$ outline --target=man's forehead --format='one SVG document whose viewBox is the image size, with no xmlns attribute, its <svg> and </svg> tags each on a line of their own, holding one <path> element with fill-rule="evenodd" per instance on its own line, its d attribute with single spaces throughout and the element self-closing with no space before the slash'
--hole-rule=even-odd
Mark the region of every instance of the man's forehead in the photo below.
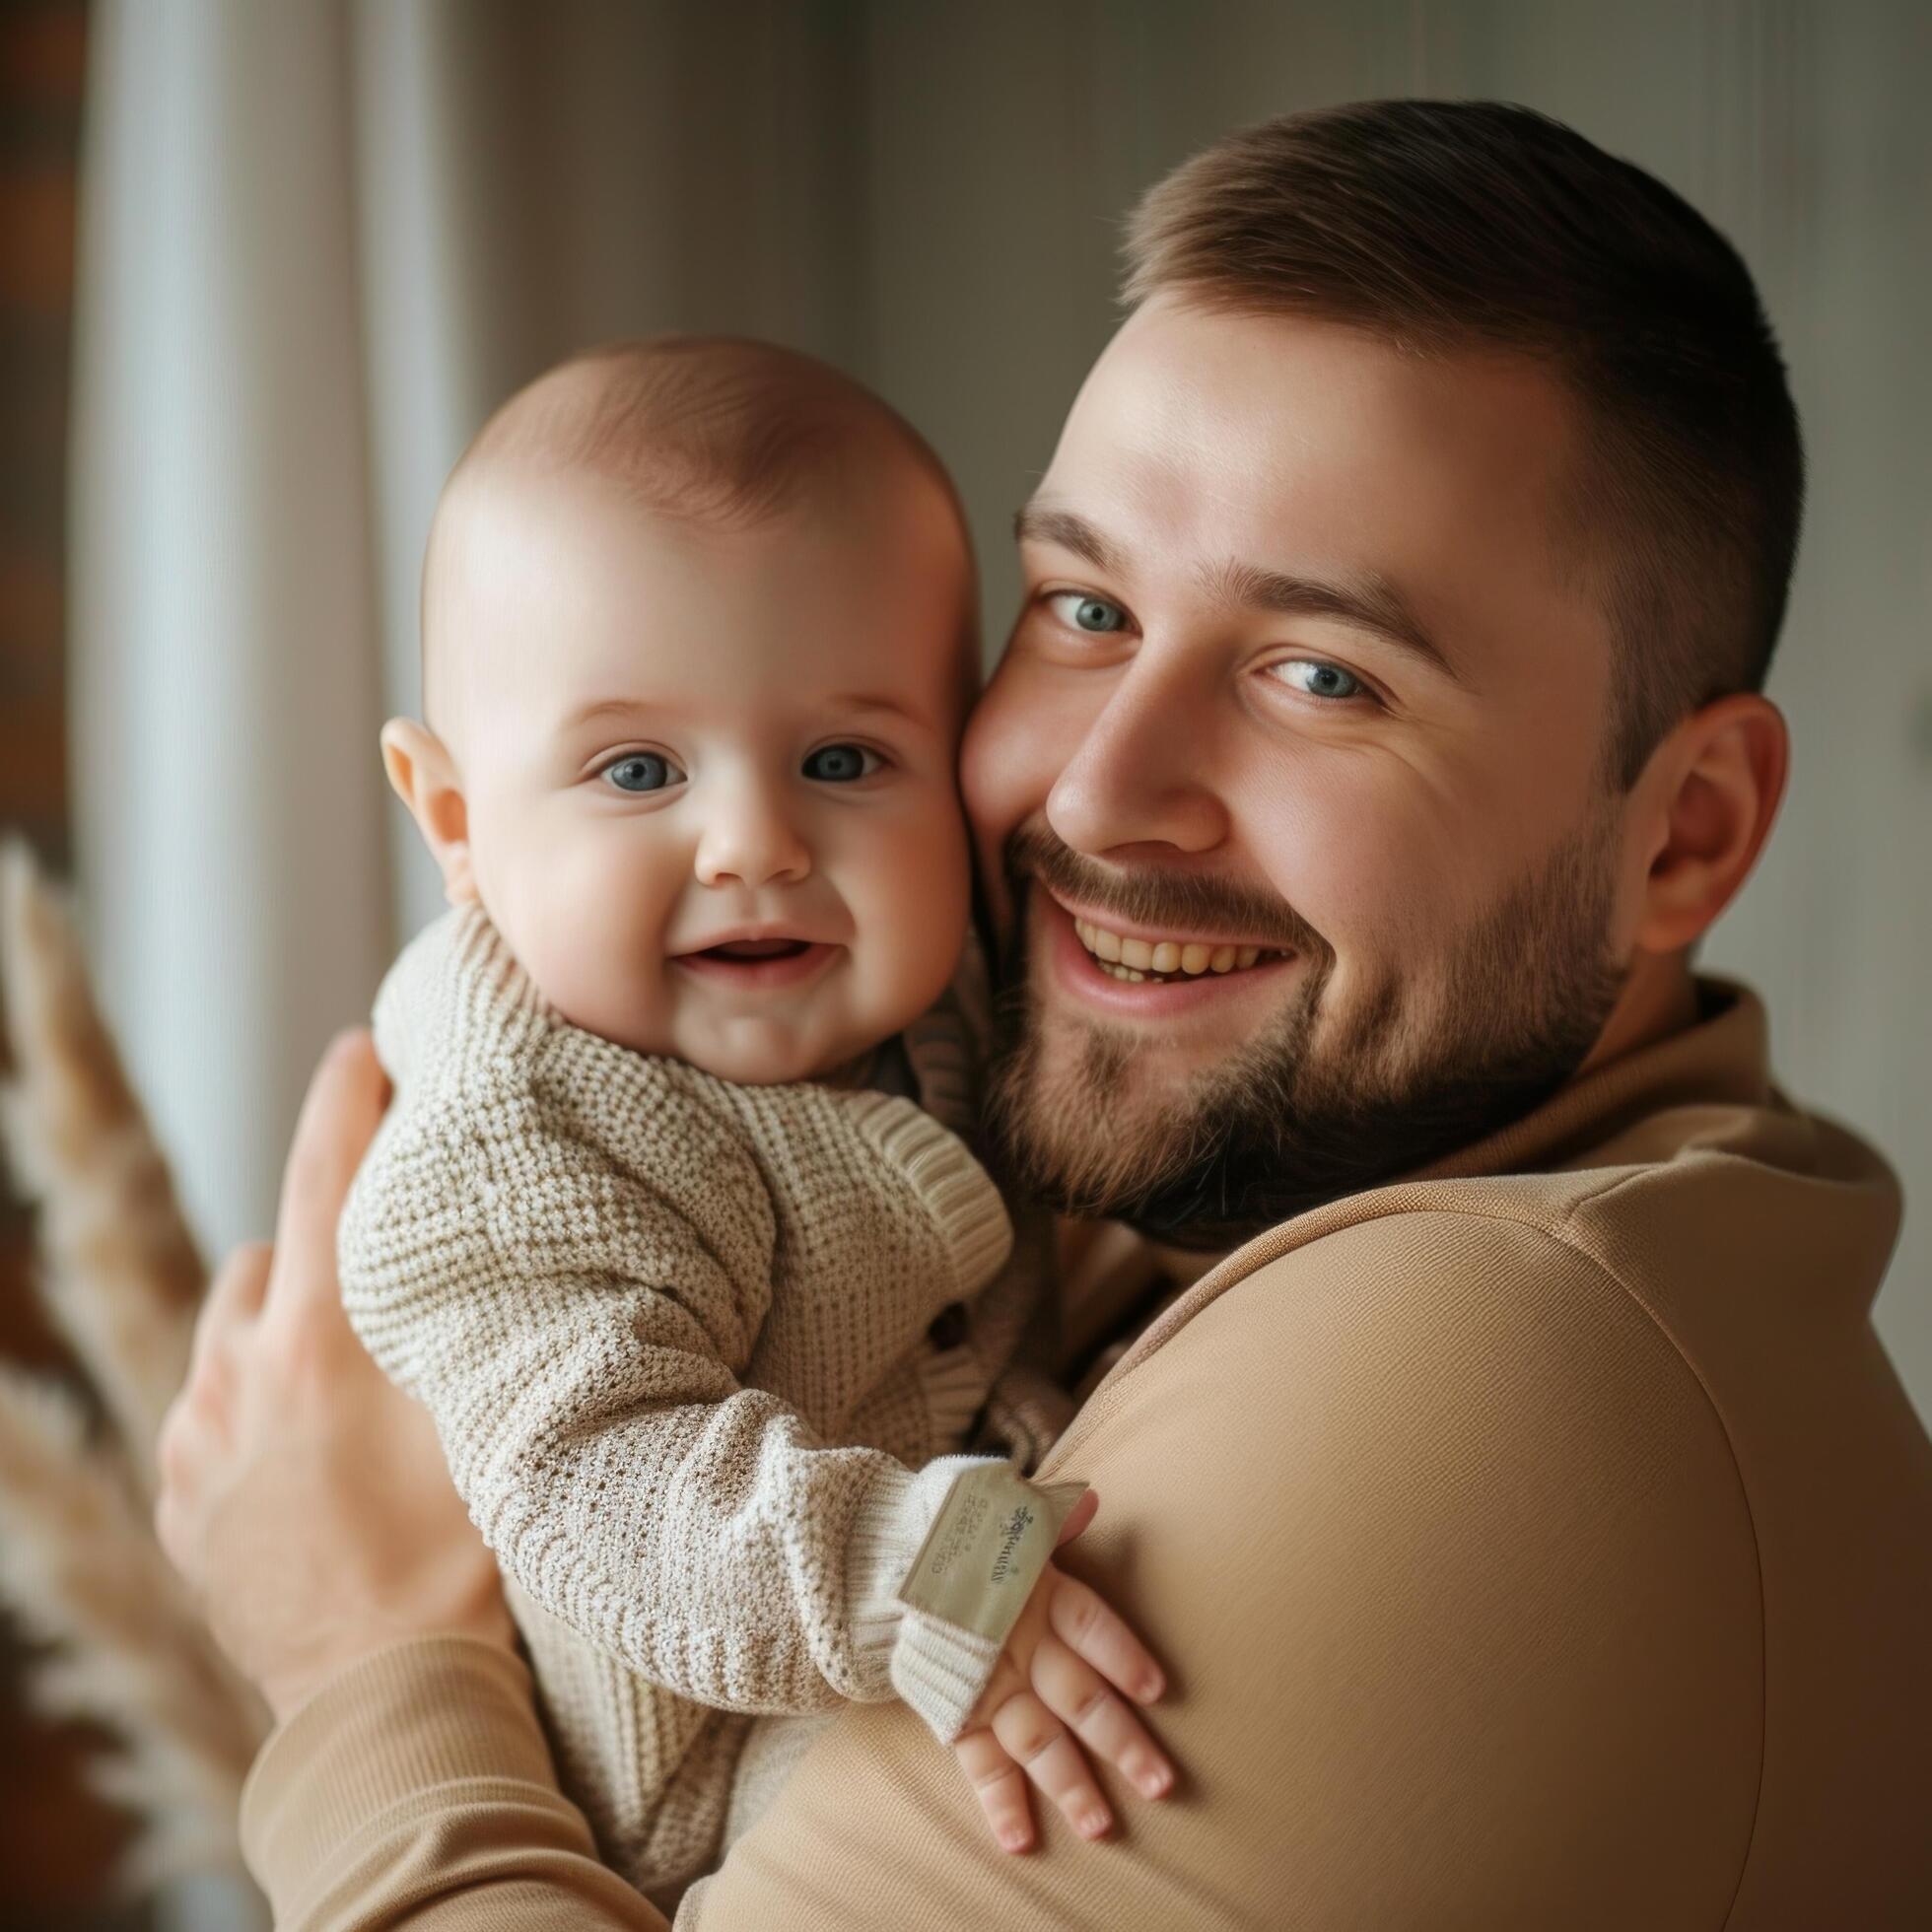
<svg viewBox="0 0 1932 1932">
<path fill-rule="evenodd" d="M 1392 473 L 1452 489 L 1479 477 L 1490 489 L 1547 491 L 1569 474 L 1581 427 L 1578 405 L 1556 372 L 1527 356 L 1476 349 L 1424 351 L 1326 317 L 1226 311 L 1160 297 L 1135 311 L 1100 355 L 1070 415 L 1047 479 L 1096 461 L 1124 467 L 1123 489 L 1142 496 L 1181 497 L 1202 517 L 1238 518 L 1258 510 L 1257 492 L 1314 486 L 1340 491 L 1387 486 Z"/>
</svg>

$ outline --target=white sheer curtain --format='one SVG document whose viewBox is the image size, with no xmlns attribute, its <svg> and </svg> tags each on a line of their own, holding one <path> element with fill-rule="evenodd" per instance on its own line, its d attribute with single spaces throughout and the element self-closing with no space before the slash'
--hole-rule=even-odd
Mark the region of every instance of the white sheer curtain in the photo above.
<svg viewBox="0 0 1932 1932">
<path fill-rule="evenodd" d="M 532 6 L 468 0 L 97 0 L 75 392 L 74 769 L 84 905 L 110 1010 L 212 1247 L 266 1228 L 299 1088 L 327 1033 L 362 1010 L 397 941 L 437 904 L 412 835 L 383 794 L 374 741 L 382 715 L 414 705 L 417 557 L 437 482 L 489 404 L 555 355 L 601 336 L 677 325 L 772 334 L 842 361 L 910 412 L 956 469 L 979 533 L 995 641 L 1013 604 L 1006 525 L 1111 318 L 1114 221 L 1136 191 L 1191 148 L 1238 122 L 1322 102 L 1403 92 L 1527 100 L 1661 173 L 1727 229 L 1756 268 L 1786 342 L 1813 451 L 1814 499 L 1791 622 L 1773 685 L 1798 730 L 1794 792 L 1766 862 L 1707 955 L 1765 991 L 1787 1083 L 1864 1126 L 1932 1199 L 1932 1038 L 1922 995 L 1932 944 L 1932 584 L 1925 567 L 1932 487 L 1931 14 L 1906 0 L 1816 10 L 1789 0 L 1552 10 L 1531 0 L 1250 4 L 1149 0 L 738 0 Z M 1879 1320 L 1922 1406 L 1932 1410 L 1932 1221 L 1910 1225 Z"/>
<path fill-rule="evenodd" d="M 325 9 L 104 8 L 97 31 L 87 150 L 76 373 L 73 650 L 74 797 L 86 909 L 106 998 L 203 1227 L 219 1241 L 260 1225 L 296 1082 L 342 1004 L 378 969 L 387 937 L 387 865 L 367 739 L 380 698 L 367 487 L 369 469 L 347 90 L 340 26 Z"/>
</svg>

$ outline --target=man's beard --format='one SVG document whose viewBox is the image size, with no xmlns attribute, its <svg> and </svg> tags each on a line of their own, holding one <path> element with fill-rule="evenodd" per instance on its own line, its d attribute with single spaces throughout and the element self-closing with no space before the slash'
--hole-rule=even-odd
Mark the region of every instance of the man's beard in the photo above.
<svg viewBox="0 0 1932 1932">
<path fill-rule="evenodd" d="M 1009 1181 L 1070 1214 L 1116 1217 L 1154 1237 L 1205 1250 L 1224 1249 L 1310 1208 L 1418 1169 L 1527 1114 L 1573 1074 L 1600 1036 L 1623 981 L 1608 950 L 1617 820 L 1606 805 L 1456 938 L 1424 984 L 1392 968 L 1352 1012 L 1324 1020 L 1336 952 L 1285 901 L 1197 876 L 1100 866 L 1070 850 L 1037 817 L 1014 833 L 1003 857 L 1016 917 L 998 1004 L 999 1032 L 989 1088 L 991 1133 Z M 1257 1036 L 1170 1092 L 1127 1102 L 1133 1057 L 1145 1032 L 1093 1019 L 1057 1022 L 1080 1037 L 1051 1047 L 1027 983 L 1026 904 L 1045 885 L 1096 913 L 1158 932 L 1224 931 L 1300 955 L 1293 995 Z"/>
</svg>

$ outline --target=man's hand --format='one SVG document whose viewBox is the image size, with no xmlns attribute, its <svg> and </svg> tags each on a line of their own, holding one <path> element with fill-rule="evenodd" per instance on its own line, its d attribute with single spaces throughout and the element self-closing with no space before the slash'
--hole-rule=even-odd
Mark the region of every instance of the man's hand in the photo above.
<svg viewBox="0 0 1932 1932">
<path fill-rule="evenodd" d="M 1144 1705 L 1161 1696 L 1165 1679 L 1149 1653 L 1122 1619 L 1088 1586 L 1049 1563 L 1019 1616 L 987 1688 L 953 1750 L 979 1795 L 990 1827 L 1003 1849 L 1021 1853 L 1035 1841 L 1027 1785 L 1030 1778 L 1085 1838 L 1101 1837 L 1114 1820 L 1089 1766 L 1086 1752 L 1116 1766 L 1150 1800 L 1173 1789 L 1174 1770 L 1118 1691 Z M 1075 1506 L 1060 1533 L 1062 1546 L 1079 1534 L 1092 1519 L 1097 1500 L 1090 1490 Z"/>
<path fill-rule="evenodd" d="M 402 1637 L 450 1632 L 513 1641 L 496 1567 L 455 1495 L 428 1414 L 389 1384 L 358 1343 L 341 1309 L 335 1260 L 336 1217 L 387 1101 L 386 1084 L 366 1031 L 342 1034 L 324 1054 L 306 1098 L 285 1173 L 275 1243 L 238 1248 L 219 1271 L 197 1323 L 188 1380 L 166 1416 L 157 1450 L 162 1484 L 155 1525 L 166 1553 L 198 1592 L 215 1637 L 281 1720 L 338 1670 Z"/>
</svg>

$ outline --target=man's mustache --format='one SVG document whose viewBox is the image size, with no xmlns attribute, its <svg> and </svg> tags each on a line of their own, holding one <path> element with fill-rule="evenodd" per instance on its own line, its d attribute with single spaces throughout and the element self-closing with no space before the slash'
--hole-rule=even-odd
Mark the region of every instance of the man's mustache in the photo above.
<svg viewBox="0 0 1932 1932">
<path fill-rule="evenodd" d="M 1277 896 L 1206 875 L 1104 863 L 1072 852 L 1036 813 L 1009 835 L 1002 853 L 1002 866 L 1016 905 L 1021 902 L 1018 888 L 1029 877 L 1086 909 L 1112 914 L 1126 924 L 1183 934 L 1192 931 L 1238 932 L 1248 941 L 1326 962 L 1333 950 L 1318 932 L 1286 902 Z"/>
</svg>

